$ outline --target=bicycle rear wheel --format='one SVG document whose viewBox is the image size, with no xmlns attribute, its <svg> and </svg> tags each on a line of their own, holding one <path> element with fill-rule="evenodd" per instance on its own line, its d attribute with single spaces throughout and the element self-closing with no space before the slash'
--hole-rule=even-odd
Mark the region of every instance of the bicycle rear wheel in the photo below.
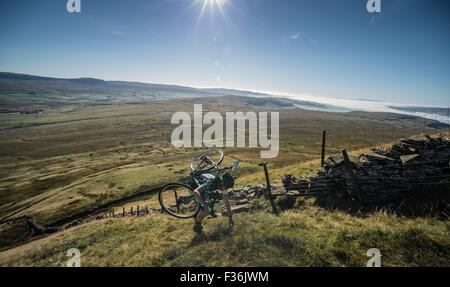
<svg viewBox="0 0 450 287">
<path fill-rule="evenodd" d="M 195 198 L 193 194 L 193 190 L 187 185 L 180 183 L 171 183 L 163 187 L 159 193 L 159 201 L 164 211 L 173 216 L 179 218 L 191 218 L 195 216 L 200 211 L 200 207 Z"/>
</svg>

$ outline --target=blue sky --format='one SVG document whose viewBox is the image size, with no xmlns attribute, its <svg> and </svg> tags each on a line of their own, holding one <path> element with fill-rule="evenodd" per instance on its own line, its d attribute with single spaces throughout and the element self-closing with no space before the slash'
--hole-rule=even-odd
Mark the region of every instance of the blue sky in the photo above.
<svg viewBox="0 0 450 287">
<path fill-rule="evenodd" d="M 58 77 L 94 77 L 110 80 L 121 80 L 185 85 L 199 87 L 218 87 L 360 99 L 367 99 L 421 104 L 450 105 L 450 1 L 412 0 L 382 0 L 382 13 L 371 14 L 366 11 L 367 0 L 297 0 L 293 1 L 257 0 L 218 0 L 224 14 L 219 11 L 217 3 L 208 3 L 202 17 L 200 16 L 204 1 L 186 0 L 81 0 L 82 13 L 67 13 L 65 0 L 0 0 L 0 70 Z"/>
</svg>

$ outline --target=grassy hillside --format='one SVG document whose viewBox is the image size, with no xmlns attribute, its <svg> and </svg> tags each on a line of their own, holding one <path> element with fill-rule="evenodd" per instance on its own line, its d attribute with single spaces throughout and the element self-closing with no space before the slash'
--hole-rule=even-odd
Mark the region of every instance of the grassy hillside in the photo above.
<svg viewBox="0 0 450 287">
<path fill-rule="evenodd" d="M 197 237 L 192 231 L 192 220 L 175 219 L 165 214 L 156 214 L 139 218 L 133 217 L 102 220 L 85 224 L 45 237 L 15 248 L 0 252 L 0 266 L 65 266 L 68 259 L 65 254 L 69 248 L 78 248 L 81 252 L 82 266 L 364 266 L 369 258 L 365 255 L 368 249 L 377 248 L 382 252 L 382 266 L 450 266 L 450 222 L 432 218 L 408 218 L 381 211 L 361 216 L 337 210 L 327 210 L 315 205 L 314 200 L 298 197 L 291 209 L 284 209 L 283 198 L 277 200 L 278 207 L 282 210 L 279 218 L 273 215 L 267 200 L 261 199 L 253 201 L 249 213 L 241 213 L 234 216 L 236 225 L 232 231 L 228 229 L 227 218 L 207 219 L 205 234 Z M 287 173 L 307 175 L 315 172 L 319 162 L 314 161 L 296 164 L 273 170 L 270 175 L 275 179 Z M 260 183 L 263 177 L 258 174 L 241 175 L 240 182 Z M 135 202 L 147 206 L 157 201 L 153 197 L 146 200 Z"/>
<path fill-rule="evenodd" d="M 182 181 L 188 173 L 188 166 L 193 156 L 205 149 L 195 148 L 175 149 L 170 142 L 170 134 L 175 126 L 169 124 L 174 111 L 192 112 L 194 103 L 202 103 L 204 111 L 280 111 L 280 152 L 277 158 L 269 160 L 269 169 L 272 181 L 280 182 L 282 176 L 288 173 L 305 175 L 314 173 L 319 164 L 322 130 L 327 130 L 327 154 L 337 153 L 343 149 L 356 150 L 378 145 L 421 132 L 435 133 L 433 121 L 403 115 L 376 113 L 332 113 L 301 110 L 282 100 L 233 96 L 217 96 L 209 98 L 155 101 L 149 103 L 91 106 L 68 109 L 63 107 L 47 110 L 37 114 L 21 113 L 0 114 L 0 220 L 25 215 L 33 215 L 38 223 L 44 225 L 64 217 L 115 199 L 173 181 Z M 59 240 L 60 236 L 69 236 L 76 242 L 90 239 L 84 238 L 90 228 L 104 235 L 94 235 L 96 241 L 106 245 L 114 237 L 120 238 L 126 235 L 102 230 L 104 224 L 118 224 L 119 231 L 131 222 L 142 222 L 147 229 L 147 222 L 172 223 L 184 236 L 175 233 L 167 236 L 187 240 L 173 244 L 161 242 L 166 247 L 149 250 L 145 252 L 183 252 L 183 246 L 192 240 L 191 222 L 179 221 L 159 215 L 144 219 L 125 219 L 94 223 L 68 230 L 60 234 L 41 239 L 26 246 L 19 246 L 17 250 L 49 240 Z M 237 157 L 242 160 L 237 176 L 237 186 L 264 183 L 263 170 L 255 164 L 260 162 L 260 149 L 224 148 L 227 164 Z M 7 225 L 0 225 L 0 250 L 4 250 L 36 238 L 31 238 L 22 221 Z M 14 257 L 4 257 L 13 250 L 1 254 L 0 265 L 11 264 L 30 264 L 28 256 L 36 259 L 36 264 L 48 264 L 47 259 L 38 260 L 39 256 L 49 258 L 57 253 L 43 251 L 41 255 L 33 255 L 35 251 Z M 165 261 L 153 261 L 147 258 L 132 264 L 143 265 L 184 265 L 178 255 Z M 445 223 L 431 219 L 410 224 L 420 226 L 430 224 L 443 232 Z M 255 216 L 240 215 L 238 220 L 243 222 L 257 218 L 264 219 L 264 212 L 258 211 Z M 149 196 L 128 204 L 139 202 L 158 205 L 153 197 Z M 271 243 L 261 243 L 277 254 L 286 247 L 270 247 Z M 351 218 L 357 224 L 372 224 L 369 219 Z M 308 264 L 303 261 L 287 260 L 282 265 Z M 333 240 L 334 233 L 327 235 L 310 235 Z M 256 265 L 261 264 L 249 257 L 247 264 Z M 231 260 L 215 264 L 242 264 Z M 347 264 L 330 259 L 326 264 Z M 304 211 L 297 209 L 291 211 L 301 217 Z M 130 232 L 128 237 L 139 238 L 138 233 Z M 268 217 L 276 227 L 279 219 Z M 200 249 L 215 245 L 208 241 Z M 91 265 L 104 264 L 95 258 Z M 128 264 L 124 256 L 118 264 Z M 137 243 L 130 243 L 131 248 L 139 248 Z M 242 228 L 242 234 L 254 231 Z M 257 226 L 269 224 L 258 220 Z M 155 224 L 154 231 L 164 225 Z M 333 212 L 323 211 L 333 218 Z M 76 230 L 82 230 L 79 239 Z M 62 243 L 52 243 L 55 248 Z M 316 223 L 311 222 L 311 231 Z"/>
<path fill-rule="evenodd" d="M 182 180 L 187 174 L 190 161 L 194 155 L 204 149 L 194 148 L 175 149 L 170 142 L 170 135 L 175 126 L 170 124 L 170 117 L 174 111 L 192 111 L 195 98 L 176 101 L 158 101 L 146 104 L 111 105 L 85 108 L 71 112 L 45 113 L 38 115 L 21 114 L 15 115 L 0 115 L 0 126 L 4 128 L 0 133 L 0 219 L 29 214 L 35 215 L 38 222 L 45 224 L 78 211 L 139 191 L 170 182 Z M 294 108 L 280 108 L 277 103 L 261 99 L 257 106 L 246 97 L 215 97 L 202 99 L 204 110 L 227 111 L 267 110 L 280 112 L 280 152 L 277 158 L 270 160 L 270 169 L 281 168 L 320 157 L 322 130 L 326 129 L 328 134 L 327 149 L 329 155 L 344 149 L 354 150 L 393 140 L 420 131 L 413 128 L 413 118 L 402 115 L 359 113 L 331 113 L 301 110 Z M 260 149 L 238 148 L 223 148 L 229 162 L 238 157 L 244 161 L 239 175 L 253 174 L 261 177 L 261 168 L 255 164 L 260 162 Z"/>
<path fill-rule="evenodd" d="M 300 198 L 293 209 L 282 211 L 280 218 L 269 213 L 266 201 L 253 203 L 253 212 L 246 214 L 239 214 L 235 216 L 236 225 L 232 231 L 228 230 L 227 218 L 207 219 L 207 230 L 204 235 L 196 236 L 191 230 L 193 221 L 177 219 L 161 214 L 138 218 L 128 218 L 104 220 L 76 227 L 13 249 L 0 253 L 0 266 L 65 266 L 68 259 L 65 254 L 69 248 L 78 248 L 81 253 L 81 266 L 365 266 L 369 258 L 365 255 L 369 248 L 378 248 L 381 252 L 383 266 L 450 266 L 450 256 L 449 223 L 430 218 L 408 219 L 380 212 L 365 218 L 353 216 L 340 211 L 328 211 L 311 205 L 310 201 L 303 202 Z"/>
</svg>

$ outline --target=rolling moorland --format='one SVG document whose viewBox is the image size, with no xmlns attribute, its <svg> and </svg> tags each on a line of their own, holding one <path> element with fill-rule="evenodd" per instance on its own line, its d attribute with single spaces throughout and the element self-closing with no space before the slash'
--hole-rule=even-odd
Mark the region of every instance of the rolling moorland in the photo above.
<svg viewBox="0 0 450 287">
<path fill-rule="evenodd" d="M 356 112 L 336 113 L 303 110 L 295 107 L 293 100 L 270 98 L 266 95 L 219 89 L 201 90 L 183 87 L 117 82 L 112 83 L 94 79 L 78 79 L 66 80 L 9 74 L 0 76 L 0 220 L 30 214 L 42 225 L 112 200 L 170 182 L 181 181 L 187 176 L 190 159 L 203 148 L 174 148 L 169 141 L 174 126 L 169 124 L 172 114 L 177 111 L 193 112 L 193 104 L 202 103 L 204 111 L 276 111 L 280 112 L 280 152 L 277 158 L 269 160 L 269 169 L 272 181 L 279 182 L 286 173 L 300 175 L 314 174 L 319 166 L 322 130 L 327 130 L 327 155 L 338 153 L 343 149 L 354 151 L 391 142 L 412 135 L 440 133 L 447 127 L 432 120 L 397 114 Z M 65 266 L 67 249 L 74 247 L 81 249 L 83 265 L 132 266 L 262 266 L 365 266 L 367 249 L 376 246 L 383 252 L 384 266 L 449 265 L 449 222 L 433 218 L 408 218 L 381 211 L 365 218 L 335 210 L 327 210 L 316 206 L 309 200 L 284 211 L 280 218 L 269 214 L 267 201 L 254 202 L 251 213 L 236 215 L 236 226 L 232 232 L 226 228 L 226 219 L 210 219 L 205 237 L 196 237 L 191 230 L 192 222 L 176 219 L 163 214 L 140 218 L 109 219 L 78 226 L 50 236 L 30 237 L 22 221 L 0 227 L 0 265 Z M 237 148 L 224 148 L 227 164 L 236 158 L 243 160 L 236 174 L 238 186 L 264 183 L 263 171 L 256 164 L 260 162 L 259 149 Z M 158 206 L 154 194 L 128 203 Z"/>
</svg>

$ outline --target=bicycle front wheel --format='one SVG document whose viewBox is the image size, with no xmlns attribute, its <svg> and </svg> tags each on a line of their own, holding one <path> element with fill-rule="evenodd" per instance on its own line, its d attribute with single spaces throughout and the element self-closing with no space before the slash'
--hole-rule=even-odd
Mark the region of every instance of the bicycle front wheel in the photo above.
<svg viewBox="0 0 450 287">
<path fill-rule="evenodd" d="M 195 199 L 192 188 L 187 185 L 180 183 L 172 183 L 163 187 L 159 193 L 159 201 L 163 210 L 169 214 L 175 217 L 180 218 L 190 218 L 194 217 L 198 213 L 200 209 L 199 205 Z"/>
</svg>

